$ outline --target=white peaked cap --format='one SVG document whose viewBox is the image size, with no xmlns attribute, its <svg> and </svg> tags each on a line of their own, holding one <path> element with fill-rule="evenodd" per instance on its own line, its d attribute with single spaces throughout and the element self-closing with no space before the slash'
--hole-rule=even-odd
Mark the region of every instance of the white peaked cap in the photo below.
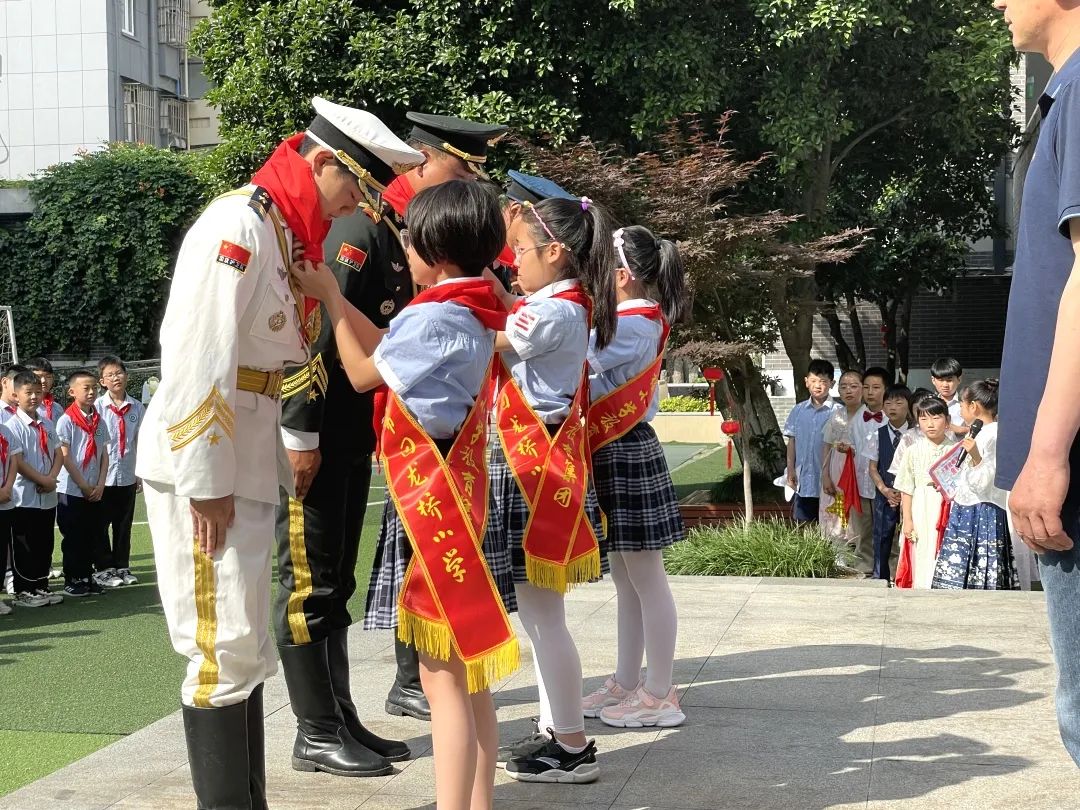
<svg viewBox="0 0 1080 810">
<path fill-rule="evenodd" d="M 411 147 L 396 135 L 376 116 L 366 111 L 337 104 L 317 96 L 311 100 L 317 116 L 306 132 L 322 145 L 332 150 L 352 171 L 363 179 L 373 176 L 379 182 L 384 183 L 390 181 L 384 167 L 391 169 L 393 174 L 401 174 L 423 163 L 426 158 L 423 153 Z M 379 167 L 370 157 L 375 158 L 384 165 Z"/>
</svg>

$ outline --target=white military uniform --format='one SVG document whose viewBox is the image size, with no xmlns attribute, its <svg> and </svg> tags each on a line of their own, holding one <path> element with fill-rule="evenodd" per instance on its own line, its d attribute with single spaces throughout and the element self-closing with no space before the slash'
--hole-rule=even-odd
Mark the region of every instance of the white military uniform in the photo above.
<svg viewBox="0 0 1080 810">
<path fill-rule="evenodd" d="M 281 368 L 306 362 L 307 354 L 301 331 L 301 305 L 290 284 L 291 233 L 268 197 L 252 205 L 253 185 L 215 199 L 190 229 L 180 250 L 161 332 L 162 380 L 147 411 L 140 438 L 136 473 L 143 481 L 161 597 L 173 647 L 190 661 L 182 688 L 182 703 L 197 707 L 225 706 L 242 701 L 277 668 L 269 631 L 271 567 L 275 513 L 281 486 L 292 492 L 292 474 L 280 436 Z M 235 522 L 212 558 L 197 550 L 188 499 L 212 499 L 232 494 L 235 500 Z"/>
</svg>

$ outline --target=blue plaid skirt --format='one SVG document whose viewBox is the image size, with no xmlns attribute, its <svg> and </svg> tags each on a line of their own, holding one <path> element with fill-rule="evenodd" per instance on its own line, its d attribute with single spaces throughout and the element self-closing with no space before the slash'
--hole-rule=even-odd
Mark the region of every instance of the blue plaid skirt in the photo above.
<svg viewBox="0 0 1080 810">
<path fill-rule="evenodd" d="M 654 431 L 648 423 L 642 421 L 621 438 L 601 448 L 593 455 L 594 479 L 597 499 L 607 521 L 608 551 L 625 552 L 661 550 L 685 538 L 686 531 L 678 505 L 678 501 L 663 451 Z"/>
<path fill-rule="evenodd" d="M 501 549 L 496 553 L 504 557 L 498 563 L 510 565 L 514 582 L 521 583 L 527 582 L 525 556 L 522 546 L 523 537 L 530 515 L 530 510 L 505 459 L 501 445 L 496 440 L 489 459 L 489 476 L 490 480 L 488 528 L 483 548 Z M 591 485 L 587 490 L 585 506 L 586 515 L 591 522 L 599 542 L 602 575 L 609 573 L 606 544 L 599 507 L 594 489 Z"/>
<path fill-rule="evenodd" d="M 406 570 L 413 553 L 407 534 L 388 491 L 384 506 L 383 517 L 376 555 L 369 584 L 363 628 L 367 630 L 396 628 L 398 623 L 397 601 Z M 509 554 L 502 543 L 494 543 L 489 532 L 484 538 L 482 549 L 496 586 L 508 612 L 516 611 L 516 599 Z"/>
</svg>

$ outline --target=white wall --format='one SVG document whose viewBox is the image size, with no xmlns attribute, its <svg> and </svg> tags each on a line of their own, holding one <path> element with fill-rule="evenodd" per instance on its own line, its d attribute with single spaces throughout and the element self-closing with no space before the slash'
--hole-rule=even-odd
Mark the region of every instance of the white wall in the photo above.
<svg viewBox="0 0 1080 810">
<path fill-rule="evenodd" d="M 78 154 L 79 150 L 95 150 L 111 137 L 109 128 L 107 4 L 116 0 L 5 0 L 0 3 L 0 57 L 3 63 L 0 78 L 0 135 L 9 148 L 8 160 L 0 165 L 0 179 L 19 179 Z M 0 146 L 0 160 L 6 151 Z"/>
</svg>

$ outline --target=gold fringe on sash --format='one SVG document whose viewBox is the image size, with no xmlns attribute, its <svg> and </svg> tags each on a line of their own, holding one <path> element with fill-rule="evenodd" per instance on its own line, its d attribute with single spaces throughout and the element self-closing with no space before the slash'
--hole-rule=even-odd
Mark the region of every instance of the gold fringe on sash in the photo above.
<svg viewBox="0 0 1080 810">
<path fill-rule="evenodd" d="M 598 549 L 593 549 L 587 554 L 563 564 L 537 558 L 526 554 L 526 574 L 529 582 L 535 586 L 565 594 L 575 586 L 597 580 L 601 574 L 601 563 Z"/>
</svg>

